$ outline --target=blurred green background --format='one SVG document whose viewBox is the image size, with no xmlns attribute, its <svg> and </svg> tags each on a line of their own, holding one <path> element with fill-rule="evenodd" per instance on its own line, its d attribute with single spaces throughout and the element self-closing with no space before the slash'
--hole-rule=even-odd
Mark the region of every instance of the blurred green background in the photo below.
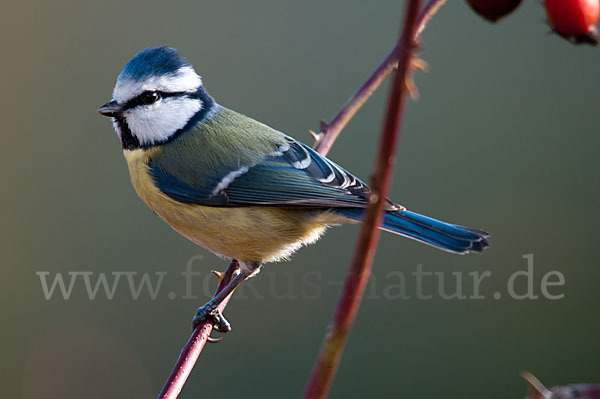
<svg viewBox="0 0 600 399">
<path fill-rule="evenodd" d="M 189 334 L 190 318 L 217 282 L 205 278 L 209 269 L 224 269 L 227 264 L 177 235 L 142 203 L 133 192 L 118 140 L 108 120 L 96 114 L 96 108 L 110 98 L 116 75 L 136 52 L 148 46 L 164 44 L 179 48 L 203 77 L 206 87 L 219 102 L 312 144 L 308 129 L 317 129 L 319 119 L 329 119 L 390 50 L 396 38 L 404 6 L 403 1 L 136 1 L 3 1 L 0 17 L 3 143 L 0 170 L 2 183 L 1 286 L 2 397 L 12 398 L 147 398 L 156 396 Z M 391 196 L 414 211 L 493 232 L 492 245 L 483 255 L 455 256 L 384 233 L 374 265 L 375 279 L 359 313 L 330 397 L 483 398 L 522 398 L 526 389 L 517 372 L 527 368 L 548 385 L 600 381 L 598 329 L 598 204 L 599 48 L 576 47 L 549 32 L 540 3 L 526 1 L 515 13 L 495 26 L 482 20 L 461 1 L 449 1 L 425 31 L 421 56 L 431 65 L 428 73 L 415 76 L 422 98 L 408 104 Z M 304 249 L 288 263 L 267 266 L 232 302 L 225 313 L 235 329 L 220 345 L 206 347 L 183 393 L 183 398 L 298 397 L 302 392 L 336 302 L 358 231 L 357 225 L 332 229 L 318 244 Z M 167 272 L 156 301 L 145 292 L 134 301 L 123 279 L 111 301 L 101 292 L 91 301 L 80 279 L 68 301 L 57 295 L 46 301 L 37 272 L 65 273 L 71 271 L 152 273 Z M 329 156 L 365 180 L 371 172 L 387 88 L 383 85 L 344 131 Z M 467 272 L 490 271 L 493 275 L 482 283 L 483 300 L 416 299 L 412 273 L 420 263 L 427 272 L 463 272 L 465 294 L 473 290 Z M 562 272 L 567 284 L 550 289 L 564 299 L 515 300 L 505 295 L 509 276 L 527 267 L 522 255 L 534 253 L 534 288 L 539 296 L 542 275 L 553 270 Z M 407 274 L 407 300 L 382 298 L 395 270 Z M 181 275 L 189 259 L 201 253 L 192 291 L 199 299 L 182 299 L 186 285 Z M 424 292 L 437 293 L 436 279 L 424 284 Z M 523 278 L 516 285 L 520 293 L 527 288 Z M 496 291 L 505 294 L 498 300 L 491 296 Z"/>
</svg>

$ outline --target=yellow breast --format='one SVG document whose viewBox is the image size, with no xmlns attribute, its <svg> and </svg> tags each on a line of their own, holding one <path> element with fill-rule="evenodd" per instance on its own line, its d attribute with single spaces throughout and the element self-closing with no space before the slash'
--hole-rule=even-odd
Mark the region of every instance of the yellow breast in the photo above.
<svg viewBox="0 0 600 399">
<path fill-rule="evenodd" d="M 319 211 L 295 210 L 271 207 L 240 207 L 222 208 L 180 203 L 163 194 L 155 185 L 146 162 L 156 149 L 139 149 L 132 151 L 125 150 L 124 155 L 127 161 L 133 186 L 138 194 L 150 208 L 178 232 L 200 246 L 218 255 L 243 261 L 264 262 L 276 261 L 287 257 L 302 245 L 316 241 L 328 225 L 343 223 L 343 219 L 331 213 Z"/>
</svg>

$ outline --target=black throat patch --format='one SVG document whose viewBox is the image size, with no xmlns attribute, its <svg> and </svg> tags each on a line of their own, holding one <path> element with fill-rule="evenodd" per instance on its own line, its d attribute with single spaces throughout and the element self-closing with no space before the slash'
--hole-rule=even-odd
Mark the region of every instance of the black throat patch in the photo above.
<svg viewBox="0 0 600 399">
<path fill-rule="evenodd" d="M 138 149 L 142 147 L 137 137 L 133 135 L 124 117 L 115 117 L 114 119 L 117 125 L 120 132 L 120 137 L 123 150 L 133 150 Z"/>
</svg>

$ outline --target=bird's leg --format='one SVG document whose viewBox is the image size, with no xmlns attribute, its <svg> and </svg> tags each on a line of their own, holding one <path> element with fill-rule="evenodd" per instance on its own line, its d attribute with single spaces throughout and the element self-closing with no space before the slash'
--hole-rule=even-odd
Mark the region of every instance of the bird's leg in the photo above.
<svg viewBox="0 0 600 399">
<path fill-rule="evenodd" d="M 241 283 L 257 272 L 261 265 L 259 262 L 240 262 L 240 272 L 214 297 L 204 305 L 198 308 L 192 322 L 192 328 L 194 330 L 202 322 L 209 319 L 213 322 L 214 328 L 216 331 L 224 333 L 231 331 L 231 325 L 224 317 L 218 307 Z"/>
</svg>

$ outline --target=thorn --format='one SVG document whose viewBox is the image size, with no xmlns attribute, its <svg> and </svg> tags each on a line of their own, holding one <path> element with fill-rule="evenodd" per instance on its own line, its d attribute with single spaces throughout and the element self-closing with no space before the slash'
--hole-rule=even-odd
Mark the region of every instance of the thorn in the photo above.
<svg viewBox="0 0 600 399">
<path fill-rule="evenodd" d="M 415 70 L 424 71 L 429 71 L 429 65 L 422 59 L 417 56 L 413 56 L 410 62 L 409 70 L 407 73 L 404 84 L 406 89 L 413 100 L 418 100 L 420 96 L 420 93 L 414 81 L 413 76 Z"/>
<path fill-rule="evenodd" d="M 429 70 L 429 66 L 427 62 L 417 56 L 413 56 L 411 61 L 411 65 L 414 70 L 419 70 L 424 72 L 428 72 Z"/>
<path fill-rule="evenodd" d="M 320 132 L 324 132 L 326 131 L 328 127 L 328 123 L 323 120 L 321 120 L 320 123 Z"/>
<path fill-rule="evenodd" d="M 316 133 L 311 130 L 307 131 L 312 135 L 314 140 L 315 138 L 315 144 L 322 140 L 323 138 L 323 133 Z"/>
<path fill-rule="evenodd" d="M 411 98 L 411 99 L 415 101 L 419 99 L 420 95 L 420 93 L 411 75 L 407 75 L 404 84 L 406 89 Z"/>
<path fill-rule="evenodd" d="M 214 270 L 211 270 L 211 274 L 212 273 L 219 278 L 219 283 L 221 283 L 225 275 L 225 273 Z"/>
<path fill-rule="evenodd" d="M 550 399 L 552 395 L 550 391 L 537 379 L 534 375 L 527 371 L 521 371 L 520 374 L 523 379 L 527 382 L 528 386 L 528 390 L 527 399 Z"/>
</svg>

